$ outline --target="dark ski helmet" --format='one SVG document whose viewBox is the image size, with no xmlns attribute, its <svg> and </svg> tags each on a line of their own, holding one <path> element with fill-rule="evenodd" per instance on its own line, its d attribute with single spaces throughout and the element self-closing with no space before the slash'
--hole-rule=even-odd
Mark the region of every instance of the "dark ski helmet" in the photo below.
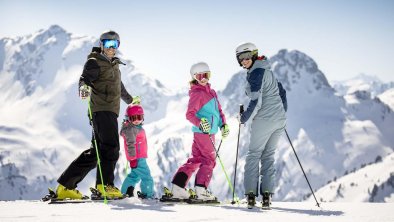
<svg viewBox="0 0 394 222">
<path fill-rule="evenodd" d="M 102 42 L 102 41 L 107 39 L 110 40 L 117 40 L 119 43 L 120 45 L 120 39 L 119 34 L 114 31 L 110 30 L 110 31 L 103 32 L 100 36 L 100 42 Z"/>
</svg>

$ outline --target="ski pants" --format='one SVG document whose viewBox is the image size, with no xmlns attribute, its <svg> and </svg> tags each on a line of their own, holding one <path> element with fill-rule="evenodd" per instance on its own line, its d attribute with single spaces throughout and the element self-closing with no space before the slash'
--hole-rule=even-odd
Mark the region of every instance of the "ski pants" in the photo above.
<svg viewBox="0 0 394 222">
<path fill-rule="evenodd" d="M 94 140 L 95 139 L 97 143 L 102 171 L 103 181 L 105 185 L 114 185 L 114 172 L 117 161 L 119 157 L 119 138 L 117 116 L 115 113 L 108 111 L 101 111 L 92 113 L 92 121 L 94 129 L 94 136 L 92 132 L 91 147 L 80 154 L 69 166 L 62 174 L 57 181 L 62 185 L 69 189 L 75 189 L 80 181 L 93 169 L 97 167 L 96 180 L 96 184 L 102 184 L 99 170 L 97 164 L 97 158 Z"/>
<path fill-rule="evenodd" d="M 154 196 L 153 183 L 153 179 L 151 175 L 149 167 L 147 164 L 146 158 L 141 158 L 139 159 L 138 160 L 137 166 L 136 168 L 132 168 L 131 171 L 124 180 L 121 188 L 121 192 L 125 194 L 127 193 L 127 189 L 131 186 L 135 187 L 137 183 L 141 181 L 140 188 L 141 188 L 141 192 L 147 196 L 149 198 L 155 197 Z"/>
<path fill-rule="evenodd" d="M 251 133 L 249 149 L 247 153 L 244 171 L 244 182 L 245 194 L 252 192 L 258 197 L 259 171 L 260 171 L 261 178 L 260 185 L 260 192 L 261 194 L 266 191 L 272 193 L 274 190 L 275 173 L 274 158 L 276 147 L 280 136 L 284 130 L 286 124 L 285 120 L 278 120 L 274 121 L 265 119 L 254 119 L 251 126 Z"/>
<path fill-rule="evenodd" d="M 181 166 L 176 173 L 173 179 L 172 183 L 177 185 L 181 187 L 185 187 L 193 173 L 198 169 L 195 179 L 195 186 L 201 186 L 207 188 L 210 182 L 212 175 L 213 170 L 216 164 L 216 153 L 211 140 L 209 137 L 210 135 L 213 141 L 215 141 L 215 137 L 214 134 L 209 135 L 209 134 L 198 133 L 194 133 L 194 136 L 192 148 L 192 156 L 188 159 L 186 163 Z"/>
</svg>

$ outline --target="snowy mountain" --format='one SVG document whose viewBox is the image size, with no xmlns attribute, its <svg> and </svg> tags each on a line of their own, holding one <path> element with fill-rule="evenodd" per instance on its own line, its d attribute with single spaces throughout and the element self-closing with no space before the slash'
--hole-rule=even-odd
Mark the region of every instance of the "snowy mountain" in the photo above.
<svg viewBox="0 0 394 222">
<path fill-rule="evenodd" d="M 389 106 L 391 110 L 394 110 L 394 88 L 392 88 L 385 91 L 385 92 L 379 95 L 378 94 L 378 99 Z"/>
<path fill-rule="evenodd" d="M 344 176 L 339 178 L 334 178 L 334 180 L 318 190 L 316 194 L 322 202 L 372 202 L 394 202 L 394 152 L 384 158 L 377 157 L 375 161 L 368 164 L 362 165 L 360 169 L 347 172 L 346 171 Z"/>
<path fill-rule="evenodd" d="M 0 39 L 0 98 L 3 104 L 0 108 L 0 189 L 13 192 L 0 192 L 0 199 L 35 199 L 44 195 L 48 186 L 56 187 L 56 179 L 70 162 L 81 152 L 89 146 L 91 129 L 86 118 L 86 103 L 80 101 L 77 95 L 77 83 L 87 54 L 97 42 L 96 38 L 79 36 L 69 33 L 58 26 L 53 26 L 46 30 L 41 30 L 34 34 L 23 37 Z M 393 132 L 394 114 L 390 105 L 393 101 L 391 94 L 377 98 L 366 97 L 364 91 L 341 96 L 331 86 L 315 61 L 302 52 L 282 50 L 271 58 L 274 73 L 286 89 L 289 103 L 287 129 L 290 136 L 314 189 L 318 189 L 334 178 L 338 178 L 363 164 L 374 162 L 377 157 L 385 158 L 394 148 Z M 140 95 L 146 112 L 145 128 L 148 136 L 149 150 L 148 162 L 156 184 L 156 190 L 159 195 L 163 186 L 170 186 L 171 179 L 176 170 L 188 158 L 192 141 L 191 124 L 184 118 L 188 99 L 187 90 L 181 88 L 176 90 L 181 93 L 174 93 L 159 82 L 135 71 L 133 61 L 125 59 L 121 53 L 119 57 L 127 64 L 122 69 L 122 79 L 127 89 L 134 95 Z M 220 151 L 220 157 L 224 167 L 232 182 L 237 144 L 238 123 L 235 117 L 241 103 L 247 105 L 248 101 L 244 94 L 245 72 L 241 71 L 233 75 L 224 90 L 218 93 L 231 130 L 229 138 L 223 141 Z M 276 155 L 277 179 L 278 188 L 275 192 L 274 200 L 301 200 L 309 197 L 309 189 L 286 138 L 281 137 Z M 241 129 L 236 185 L 236 194 L 243 198 L 243 168 L 248 145 L 250 124 L 246 124 Z M 215 169 L 210 188 L 221 200 L 231 198 L 231 192 L 222 169 L 219 160 Z M 121 155 L 117 167 L 115 183 L 119 186 L 125 175 L 126 162 L 121 146 Z M 86 193 L 88 187 L 94 185 L 93 175 L 89 175 L 80 185 L 80 190 Z M 122 103 L 120 121 L 126 106 Z M 220 140 L 219 133 L 216 138 L 217 146 Z"/>
<path fill-rule="evenodd" d="M 353 94 L 358 91 L 362 91 L 369 92 L 369 98 L 373 98 L 387 90 L 394 87 L 394 82 L 384 83 L 377 77 L 375 76 L 371 76 L 364 74 L 359 74 L 359 75 L 351 79 L 350 79 L 343 81 L 333 81 L 332 84 L 335 89 L 339 94 L 343 96 L 349 94 Z"/>
</svg>

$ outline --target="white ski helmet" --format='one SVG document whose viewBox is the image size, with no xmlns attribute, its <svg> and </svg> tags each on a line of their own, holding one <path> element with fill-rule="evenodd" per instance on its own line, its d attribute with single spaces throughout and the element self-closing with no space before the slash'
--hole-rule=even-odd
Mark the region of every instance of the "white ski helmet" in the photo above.
<svg viewBox="0 0 394 222">
<path fill-rule="evenodd" d="M 194 75 L 198 73 L 203 73 L 210 72 L 210 70 L 208 64 L 204 62 L 199 62 L 197 63 L 192 65 L 190 70 L 190 74 L 192 78 L 193 79 L 194 79 Z"/>
<path fill-rule="evenodd" d="M 245 43 L 240 43 L 236 48 L 236 54 L 237 56 L 242 53 L 245 52 L 252 52 L 253 54 L 257 54 L 258 52 L 258 50 L 255 44 L 248 42 L 243 42 Z"/>
</svg>

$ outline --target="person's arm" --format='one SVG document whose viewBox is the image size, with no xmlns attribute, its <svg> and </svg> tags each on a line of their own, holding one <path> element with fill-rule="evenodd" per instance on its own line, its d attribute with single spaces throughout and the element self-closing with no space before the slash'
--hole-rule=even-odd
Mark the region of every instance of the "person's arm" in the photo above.
<svg viewBox="0 0 394 222">
<path fill-rule="evenodd" d="M 216 93 L 217 92 L 213 91 L 214 93 L 214 95 L 218 104 L 218 109 L 220 116 L 221 123 L 220 121 L 219 126 L 220 127 L 222 127 L 225 123 L 226 125 L 226 119 L 224 114 L 222 110 L 222 108 Z"/>
<path fill-rule="evenodd" d="M 130 122 L 124 122 L 121 129 L 120 134 L 123 138 L 124 140 L 126 159 L 130 161 L 136 159 L 136 146 L 135 148 L 137 131 L 134 127 L 132 127 Z"/>
<path fill-rule="evenodd" d="M 253 71 L 250 75 L 250 77 L 248 81 L 250 85 L 251 93 L 251 98 L 247 108 L 241 115 L 240 122 L 244 123 L 249 119 L 256 108 L 259 99 L 261 99 L 261 95 L 260 91 L 262 87 L 263 76 L 265 71 L 265 69 L 259 68 Z"/>
<path fill-rule="evenodd" d="M 100 71 L 100 68 L 96 60 L 97 59 L 91 58 L 89 59 L 88 59 L 84 66 L 84 68 L 81 76 L 79 80 L 79 88 L 85 84 L 93 88 L 94 88 L 94 84 L 93 82 L 98 79 Z"/>
<path fill-rule="evenodd" d="M 190 91 L 189 97 L 188 108 L 186 114 L 186 119 L 188 120 L 194 125 L 198 127 L 199 127 L 200 123 L 200 119 L 197 118 L 196 114 L 201 107 L 200 100 L 198 93 L 199 92 L 193 91 L 191 93 Z"/>
<path fill-rule="evenodd" d="M 131 104 L 133 101 L 133 97 L 129 94 L 124 86 L 123 82 L 121 82 L 121 97 L 123 101 L 127 104 Z"/>
</svg>

